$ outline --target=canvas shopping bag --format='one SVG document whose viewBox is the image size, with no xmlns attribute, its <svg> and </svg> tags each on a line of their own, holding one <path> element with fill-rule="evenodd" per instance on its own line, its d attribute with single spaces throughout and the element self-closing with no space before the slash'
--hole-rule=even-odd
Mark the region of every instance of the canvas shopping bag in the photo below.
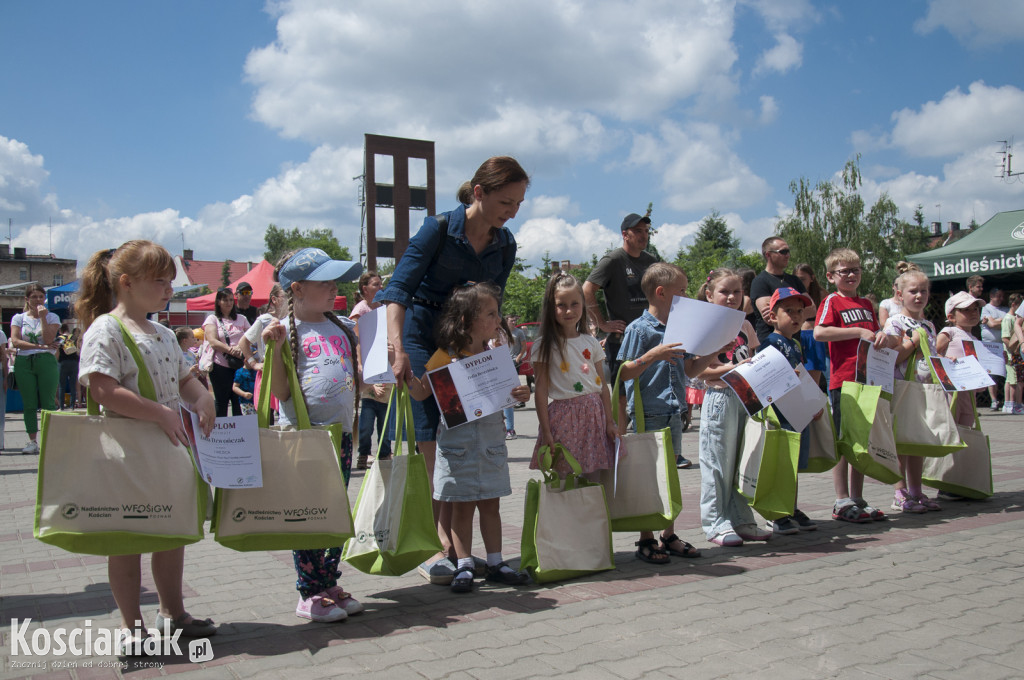
<svg viewBox="0 0 1024 680">
<path fill-rule="evenodd" d="M 974 499 L 983 499 L 993 496 L 993 490 L 990 445 L 988 437 L 982 432 L 975 407 L 975 427 L 959 426 L 959 433 L 966 447 L 942 458 L 929 458 L 924 461 L 923 482 L 926 486 Z M 973 399 L 973 394 L 965 393 L 966 397 Z"/>
<path fill-rule="evenodd" d="M 263 380 L 268 389 L 261 390 L 258 414 L 263 488 L 216 489 L 212 525 L 216 541 L 237 551 L 300 550 L 341 546 L 354 532 L 346 487 L 332 435 L 340 441 L 339 427 L 312 428 L 303 399 L 288 344 L 271 342 L 267 346 Z M 269 421 L 273 355 L 275 351 L 281 351 L 296 409 L 297 429 L 286 430 L 266 428 Z"/>
<path fill-rule="evenodd" d="M 571 578 L 614 568 L 609 515 L 603 485 L 589 482 L 580 475 L 581 467 L 572 455 L 558 443 L 554 455 L 548 447 L 541 447 L 538 453 L 538 460 L 544 480 L 529 480 L 527 488 L 521 546 L 521 565 L 538 584 Z M 553 457 L 562 456 L 574 471 L 561 481 L 554 471 Z"/>
<path fill-rule="evenodd" d="M 202 540 L 207 494 L 187 448 L 172 443 L 157 423 L 99 414 L 99 407 L 89 394 L 86 414 L 43 410 L 34 535 L 38 540 L 79 554 L 114 555 L 146 553 L 175 548 Z M 122 325 L 122 337 L 138 366 L 139 393 L 145 398 L 156 400 L 153 382 L 130 332 Z"/>
<path fill-rule="evenodd" d="M 604 488 L 614 531 L 644 531 L 668 528 L 682 509 L 681 493 L 670 428 L 652 432 L 646 432 L 643 404 L 638 389 L 634 395 L 636 433 L 622 436 L 622 447 L 626 452 L 618 460 L 617 482 L 615 469 L 602 470 L 600 480 Z M 616 379 L 612 400 L 612 412 L 618 414 L 617 402 L 620 378 Z"/>
<path fill-rule="evenodd" d="M 434 520 L 430 482 L 424 457 L 415 451 L 414 431 L 410 399 L 407 386 L 393 390 L 385 422 L 390 422 L 392 407 L 396 408 L 396 440 L 393 457 L 383 460 L 379 456 L 383 440 L 379 442 L 376 462 L 365 475 L 356 503 L 354 518 L 354 536 L 346 543 L 343 559 L 364 573 L 393 576 L 402 575 L 442 549 Z M 403 429 L 407 433 L 406 454 L 402 454 Z"/>
<path fill-rule="evenodd" d="M 839 440 L 839 450 L 855 469 L 872 478 L 886 484 L 893 484 L 901 479 L 891 419 L 890 402 L 884 397 L 880 386 L 870 386 L 848 381 L 843 383 L 841 394 L 841 430 Z"/>
<path fill-rule="evenodd" d="M 822 416 L 816 420 L 812 420 L 803 436 L 809 436 L 809 455 L 806 469 L 798 469 L 798 473 L 819 473 L 831 470 L 839 460 L 838 446 L 835 433 L 833 420 L 830 406 L 826 403 Z"/>
<path fill-rule="evenodd" d="M 898 453 L 904 455 L 929 456 L 944 456 L 964 448 L 947 396 L 939 384 L 929 360 L 931 354 L 924 329 L 917 329 L 920 335 L 919 350 L 908 360 L 905 380 L 896 380 L 892 402 L 894 437 Z M 920 383 L 915 380 L 916 362 L 922 356 L 932 372 L 932 383 Z"/>
<path fill-rule="evenodd" d="M 797 490 L 797 467 L 800 444 L 800 434 L 780 427 L 773 410 L 768 408 L 746 422 L 735 484 L 740 493 L 748 500 L 751 507 L 768 520 L 775 520 L 792 515 L 795 507 Z"/>
</svg>

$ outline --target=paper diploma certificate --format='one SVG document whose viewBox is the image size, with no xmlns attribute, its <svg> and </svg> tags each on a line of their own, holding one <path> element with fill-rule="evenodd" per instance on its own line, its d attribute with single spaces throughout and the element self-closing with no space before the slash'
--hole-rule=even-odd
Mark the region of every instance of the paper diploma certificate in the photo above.
<svg viewBox="0 0 1024 680">
<path fill-rule="evenodd" d="M 800 385 L 800 379 L 783 355 L 775 348 L 770 346 L 754 355 L 748 362 L 740 364 L 734 369 L 722 376 L 722 380 L 730 386 L 743 404 L 749 415 L 753 415 L 782 397 Z"/>
<path fill-rule="evenodd" d="M 203 435 L 197 414 L 182 406 L 182 421 L 189 436 L 194 459 L 204 481 L 216 488 L 259 488 L 263 486 L 257 415 L 218 417 L 209 437 Z"/>
<path fill-rule="evenodd" d="M 974 356 L 990 375 L 1006 376 L 1006 366 L 1002 343 L 997 342 L 960 341 L 963 347 L 964 356 Z"/>
<path fill-rule="evenodd" d="M 462 424 L 497 412 L 515 403 L 510 391 L 521 384 L 519 377 L 507 346 L 500 346 L 470 357 L 460 358 L 427 374 L 430 384 L 446 427 L 450 429 Z"/>
<path fill-rule="evenodd" d="M 397 382 L 388 359 L 386 304 L 360 316 L 357 320 L 359 339 L 359 346 L 363 368 L 362 381 L 367 384 L 393 384 Z"/>
<path fill-rule="evenodd" d="M 994 384 L 993 380 L 975 357 L 970 356 L 957 359 L 952 359 L 940 357 L 931 357 L 932 366 L 944 390 L 949 392 L 960 391 L 967 391 L 984 388 Z"/>
<path fill-rule="evenodd" d="M 858 346 L 856 370 L 856 382 L 867 385 L 879 386 L 887 393 L 892 394 L 894 390 L 894 374 L 898 351 L 885 348 L 881 349 L 875 349 L 872 343 L 862 339 Z"/>
<path fill-rule="evenodd" d="M 815 381 L 811 378 L 806 370 L 802 370 L 799 375 L 800 381 L 800 386 L 776 400 L 774 405 L 782 414 L 796 432 L 800 432 L 811 423 L 815 415 L 825 407 L 826 403 L 825 395 Z"/>
<path fill-rule="evenodd" d="M 741 311 L 718 305 L 676 296 L 673 300 L 666 326 L 663 343 L 667 344 L 680 343 L 687 352 L 700 356 L 716 353 L 723 347 L 736 339 L 745 317 Z"/>
</svg>

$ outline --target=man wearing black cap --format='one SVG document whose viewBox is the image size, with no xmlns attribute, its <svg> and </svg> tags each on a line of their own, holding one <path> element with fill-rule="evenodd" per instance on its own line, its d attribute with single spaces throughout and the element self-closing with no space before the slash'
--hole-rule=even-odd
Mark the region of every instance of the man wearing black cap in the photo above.
<svg viewBox="0 0 1024 680">
<path fill-rule="evenodd" d="M 254 323 L 259 314 L 258 309 L 251 305 L 251 301 L 253 293 L 253 287 L 247 282 L 241 282 L 235 287 L 236 303 L 236 310 L 249 321 L 250 325 Z"/>
<path fill-rule="evenodd" d="M 649 304 L 641 287 L 641 280 L 647 268 L 659 259 L 645 250 L 649 241 L 651 221 L 649 214 L 643 216 L 633 213 L 624 218 L 620 228 L 623 241 L 622 247 L 609 252 L 599 262 L 583 285 L 586 305 L 591 320 L 602 330 L 609 334 L 605 347 L 606 359 L 613 381 L 619 366 L 617 359 L 623 333 L 627 325 L 641 315 Z M 604 290 L 608 316 L 606 320 L 595 295 L 598 289 Z M 620 399 L 620 422 L 625 422 L 625 399 Z"/>
</svg>

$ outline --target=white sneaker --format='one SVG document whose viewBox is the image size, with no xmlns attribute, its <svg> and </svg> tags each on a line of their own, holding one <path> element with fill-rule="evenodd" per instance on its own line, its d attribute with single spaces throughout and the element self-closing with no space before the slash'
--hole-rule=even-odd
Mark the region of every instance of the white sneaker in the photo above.
<svg viewBox="0 0 1024 680">
<path fill-rule="evenodd" d="M 1016 408 L 1016 404 L 1013 402 L 1006 402 L 1001 410 L 1004 414 L 1013 414 Z"/>
<path fill-rule="evenodd" d="M 39 445 L 37 441 L 31 441 L 20 451 L 24 455 L 38 455 L 40 451 Z"/>
<path fill-rule="evenodd" d="M 734 527 L 735 532 L 745 541 L 766 541 L 770 540 L 772 536 L 772 532 L 766 531 L 760 528 L 755 524 L 747 524 Z"/>
</svg>

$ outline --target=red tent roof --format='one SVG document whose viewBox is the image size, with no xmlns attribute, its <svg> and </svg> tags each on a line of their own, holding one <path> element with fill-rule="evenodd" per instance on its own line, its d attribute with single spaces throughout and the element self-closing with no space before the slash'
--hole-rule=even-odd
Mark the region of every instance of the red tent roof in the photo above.
<svg viewBox="0 0 1024 680">
<path fill-rule="evenodd" d="M 267 260 L 262 260 L 243 276 L 232 282 L 228 287 L 235 291 L 238 283 L 247 282 L 253 287 L 253 295 L 251 301 L 252 306 L 259 307 L 268 303 L 270 290 L 274 285 L 274 268 Z M 213 311 L 216 292 L 206 295 L 187 299 L 187 311 Z M 340 311 L 347 310 L 347 301 L 345 296 L 336 296 L 334 309 Z"/>
</svg>

